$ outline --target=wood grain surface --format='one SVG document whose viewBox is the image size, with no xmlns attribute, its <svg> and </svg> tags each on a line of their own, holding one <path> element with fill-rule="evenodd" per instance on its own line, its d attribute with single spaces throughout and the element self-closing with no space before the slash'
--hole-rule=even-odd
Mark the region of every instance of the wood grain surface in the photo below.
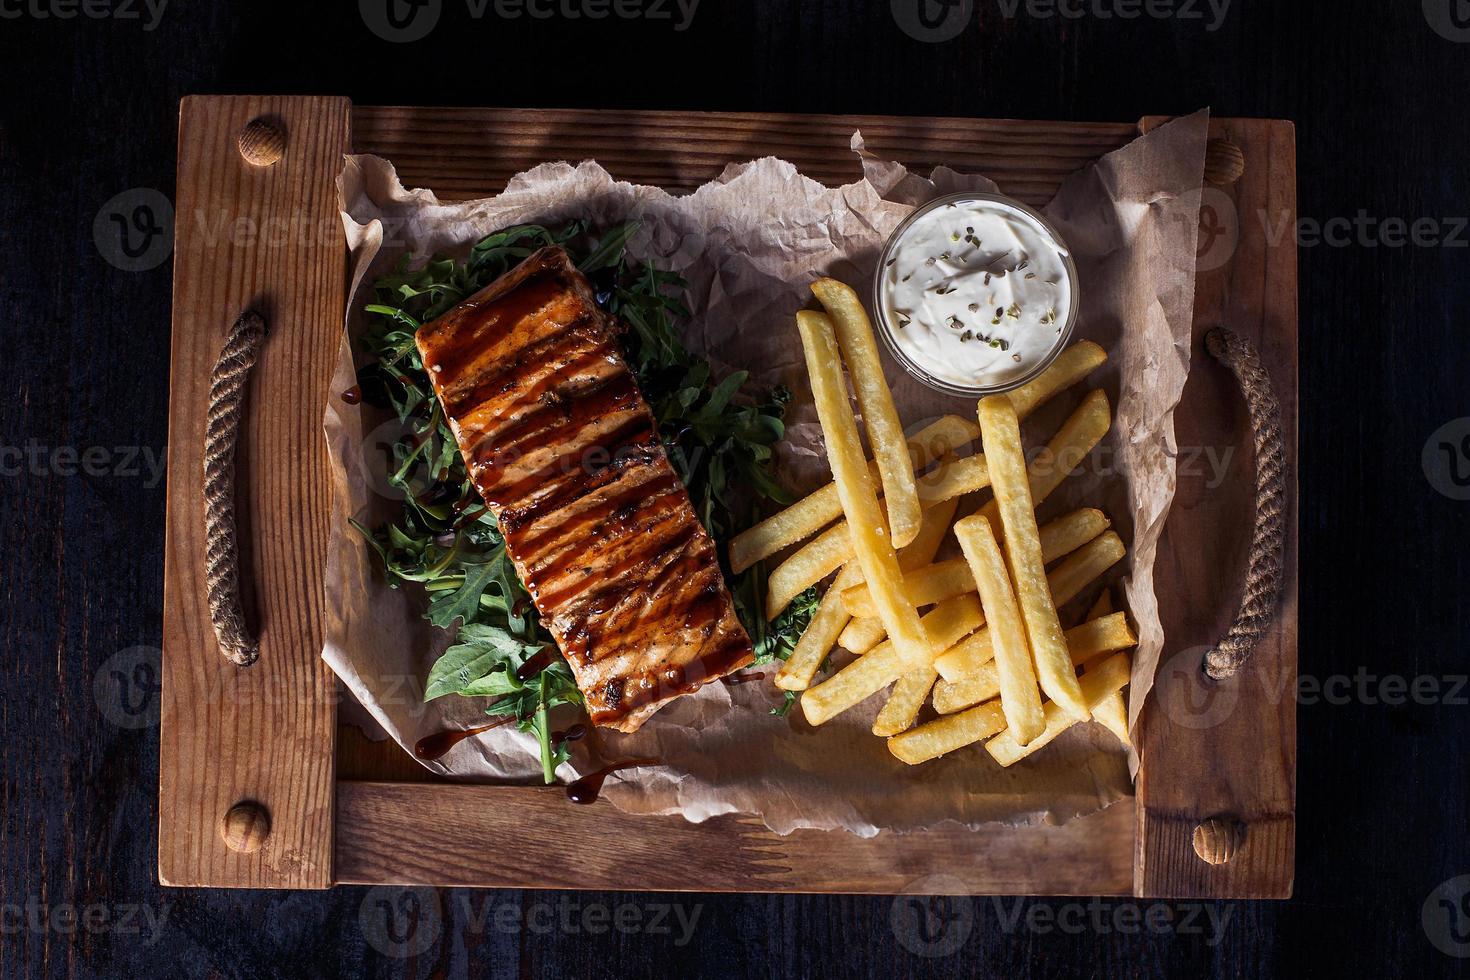
<svg viewBox="0 0 1470 980">
<path fill-rule="evenodd" d="M 792 162 L 807 176 L 831 186 L 861 177 L 860 159 L 848 149 L 851 136 L 860 130 L 868 150 L 884 159 L 897 159 L 924 175 L 937 166 L 990 175 L 1004 192 L 1032 204 L 1045 204 L 1065 177 L 1138 134 L 1132 123 L 1082 123 L 894 116 L 547 109 L 432 108 L 355 106 L 353 116 L 355 149 L 392 159 L 406 187 L 428 187 L 445 200 L 474 198 L 498 192 L 513 175 L 545 161 L 595 159 L 618 178 L 685 193 L 718 176 L 728 164 L 770 155 Z"/>
<path fill-rule="evenodd" d="M 475 21 L 452 2 L 430 38 L 398 45 L 373 35 L 355 4 L 169 3 L 160 22 L 22 16 L 0 25 L 10 95 L 0 105 L 0 645 L 7 659 L 0 690 L 0 975 L 7 977 L 332 977 L 921 976 L 1460 977 L 1466 962 L 1436 944 L 1469 923 L 1429 901 L 1438 887 L 1470 872 L 1470 773 L 1456 763 L 1470 734 L 1463 681 L 1470 621 L 1467 505 L 1427 479 L 1420 459 L 1436 430 L 1466 416 L 1468 254 L 1451 231 L 1470 210 L 1470 119 L 1458 105 L 1470 77 L 1470 49 L 1430 27 L 1424 3 L 1235 3 L 1215 31 L 1207 20 L 1008 17 L 979 0 L 968 28 L 944 43 L 917 42 L 896 26 L 888 1 L 703 3 L 687 31 L 647 19 Z M 1289 902 L 1161 902 L 1051 898 L 921 901 L 912 896 L 761 895 L 341 887 L 326 891 L 169 889 L 158 886 L 158 647 L 163 643 L 164 485 L 155 468 L 166 454 L 172 267 L 121 268 L 93 227 L 118 195 L 144 189 L 174 201 L 179 100 L 183 95 L 238 91 L 348 94 L 359 105 L 514 105 L 1110 120 L 1212 107 L 1219 116 L 1296 119 L 1301 193 L 1301 629 L 1299 732 L 1297 875 Z M 528 840 L 455 836 L 464 865 L 493 865 L 508 852 L 556 851 L 555 826 Z M 1391 247 L 1350 227 L 1361 212 L 1369 222 L 1428 220 L 1437 238 Z M 1434 684 L 1430 697 L 1394 694 L 1390 678 Z M 78 928 L 59 914 L 68 908 L 102 913 Z M 101 453 L 85 471 L 63 454 Z M 1335 245 L 1309 234 L 1333 221 Z"/>
<path fill-rule="evenodd" d="M 906 894 L 1126 894 L 1133 885 L 1133 808 L 1122 804 L 1059 827 L 999 828 L 985 831 L 981 847 L 975 833 L 952 827 L 913 835 L 881 834 L 873 838 L 804 830 L 784 837 L 771 832 L 757 819 L 729 816 L 695 824 L 678 817 L 642 817 L 625 814 L 602 800 L 590 806 L 569 805 L 562 787 L 505 787 L 346 781 L 338 787 L 337 878 L 343 883 L 462 885 L 485 887 L 619 889 L 636 880 L 639 888 L 663 891 L 741 891 Z M 465 864 L 459 840 L 517 838 L 546 825 L 586 847 L 512 853 L 492 864 Z M 454 837 L 425 833 L 427 819 L 457 829 Z"/>
<path fill-rule="evenodd" d="M 1155 573 L 1167 646 L 1141 725 L 1137 894 L 1173 897 L 1289 897 L 1295 873 L 1296 728 L 1297 632 L 1296 476 L 1297 471 L 1297 250 L 1293 238 L 1272 239 L 1269 229 L 1295 226 L 1297 187 L 1295 130 L 1287 121 L 1213 120 L 1210 137 L 1239 146 L 1246 160 L 1246 175 L 1226 186 L 1207 186 L 1203 193 L 1194 328 L 1195 361 L 1183 400 L 1175 414 L 1179 485 L 1160 549 Z M 1215 684 L 1200 670 L 1206 650 L 1226 632 L 1239 602 L 1253 520 L 1252 444 L 1244 404 L 1232 374 L 1203 351 L 1203 336 L 1218 325 L 1245 335 L 1260 351 L 1281 406 L 1288 491 L 1282 601 L 1274 628 L 1237 677 Z M 1191 843 L 1196 825 L 1215 816 L 1244 825 L 1244 845 L 1230 861 L 1215 866 L 1200 860 Z"/>
<path fill-rule="evenodd" d="M 301 412 L 304 403 L 323 404 L 337 349 L 345 294 L 343 244 L 331 234 L 336 223 L 333 176 L 349 143 L 348 102 L 339 98 L 187 98 L 180 108 L 167 529 L 165 548 L 160 773 L 159 879 L 167 884 L 242 887 L 324 887 L 332 881 L 336 682 L 320 658 L 322 577 L 331 486 L 323 462 L 319 412 Z M 245 669 L 223 659 L 213 633 L 204 588 L 202 453 L 210 371 L 229 325 L 247 306 L 263 314 L 269 331 L 248 388 L 237 461 L 237 514 L 246 612 L 260 639 L 261 660 Z M 272 829 L 262 848 L 245 854 L 228 848 L 218 829 L 227 811 L 242 800 L 265 806 Z M 251 167 L 236 150 L 239 131 L 258 116 L 279 122 L 288 133 L 285 155 L 271 167 Z"/>
</svg>

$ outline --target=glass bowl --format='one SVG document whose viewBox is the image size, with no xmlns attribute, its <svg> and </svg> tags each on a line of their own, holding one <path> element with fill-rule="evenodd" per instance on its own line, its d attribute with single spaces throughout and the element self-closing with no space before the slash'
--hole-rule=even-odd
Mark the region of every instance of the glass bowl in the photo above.
<svg viewBox="0 0 1470 980">
<path fill-rule="evenodd" d="M 977 398 L 1011 391 L 1031 381 L 1045 370 L 1070 341 L 1079 313 L 1079 286 L 1075 262 L 1070 249 L 1055 228 L 1035 209 L 1002 195 L 979 192 L 963 192 L 939 197 L 917 208 L 894 229 L 880 254 L 872 285 L 872 307 L 879 334 L 889 353 L 911 375 L 930 388 L 946 394 Z M 1069 303 L 1060 329 L 1049 352 L 1027 370 L 1000 382 L 966 385 L 938 377 L 914 360 L 896 338 L 897 325 L 890 322 L 886 297 L 886 278 L 884 272 L 907 233 L 920 218 L 946 205 L 961 203 L 993 203 L 1028 220 L 1035 230 L 1056 245 L 1070 282 Z"/>
</svg>

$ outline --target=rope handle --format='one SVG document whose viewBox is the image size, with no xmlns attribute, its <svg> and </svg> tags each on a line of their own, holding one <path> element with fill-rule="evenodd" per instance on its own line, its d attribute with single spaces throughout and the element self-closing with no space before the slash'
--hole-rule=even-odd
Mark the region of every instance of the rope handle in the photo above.
<svg viewBox="0 0 1470 980">
<path fill-rule="evenodd" d="M 1274 388 L 1254 346 L 1242 336 L 1225 328 L 1214 328 L 1205 337 L 1206 350 L 1234 373 L 1244 396 L 1252 432 L 1255 463 L 1255 517 L 1246 576 L 1241 601 L 1234 620 L 1225 635 L 1205 658 L 1205 673 L 1216 681 L 1232 677 L 1241 669 L 1274 622 L 1279 604 L 1283 571 L 1285 498 L 1285 454 L 1279 405 Z"/>
<path fill-rule="evenodd" d="M 247 310 L 236 320 L 211 373 L 203 462 L 205 513 L 207 595 L 213 627 L 222 653 L 233 664 L 247 668 L 259 658 L 259 644 L 246 625 L 239 594 L 240 571 L 235 516 L 235 461 L 246 383 L 268 328 L 259 313 Z"/>
</svg>

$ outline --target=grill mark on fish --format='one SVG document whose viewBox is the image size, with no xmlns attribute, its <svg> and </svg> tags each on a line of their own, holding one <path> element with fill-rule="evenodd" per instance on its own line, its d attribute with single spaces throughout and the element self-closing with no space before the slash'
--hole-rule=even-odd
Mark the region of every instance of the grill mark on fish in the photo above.
<svg viewBox="0 0 1470 980">
<path fill-rule="evenodd" d="M 499 340 L 513 335 L 517 325 L 531 318 L 533 314 L 561 295 L 562 289 L 554 277 L 534 271 L 523 279 L 518 288 L 500 297 L 495 305 L 479 303 L 473 298 L 437 322 L 442 322 L 460 309 L 466 310 L 462 318 L 470 327 L 468 336 L 455 337 L 455 343 L 435 348 L 435 356 L 431 359 L 425 356 L 424 363 L 430 374 L 439 376 L 441 384 L 451 385 L 463 375 L 465 367 L 492 353 Z M 514 365 L 514 360 L 501 371 L 493 377 L 504 377 Z M 486 336 L 497 329 L 502 328 L 499 338 L 486 341 Z M 476 318 L 482 307 L 490 307 L 486 315 Z M 441 387 L 439 393 L 442 403 L 444 395 Z"/>
<path fill-rule="evenodd" d="M 578 490 L 575 477 L 594 477 L 609 465 L 589 466 L 589 454 L 606 453 L 610 464 L 620 452 L 646 444 L 653 437 L 645 417 L 640 413 L 628 411 L 625 418 L 606 416 L 594 423 L 584 423 L 580 428 L 606 424 L 613 419 L 609 432 L 594 442 L 551 455 L 546 465 L 530 468 L 514 482 L 497 487 L 495 503 L 519 500 L 528 501 L 515 507 L 516 520 L 533 519 L 539 508 L 557 509 L 561 498 L 557 491 Z M 482 445 L 476 452 L 471 471 L 479 481 L 491 486 L 500 481 L 526 460 L 512 451 L 502 452 L 498 447 Z"/>
<path fill-rule="evenodd" d="M 636 508 L 639 494 L 650 496 L 679 491 L 683 488 L 676 475 L 645 465 L 628 467 L 619 471 L 617 479 L 583 498 L 579 503 L 594 497 L 593 502 L 577 513 L 572 506 L 563 509 L 560 521 L 536 520 L 522 525 L 519 532 L 526 545 L 536 550 L 539 558 L 552 556 L 555 551 L 566 545 L 578 546 L 585 542 L 585 535 L 605 523 L 617 520 L 621 524 L 620 514 L 626 510 L 629 517 Z M 617 491 L 599 500 L 595 499 L 599 493 L 613 488 Z"/>
<path fill-rule="evenodd" d="M 592 368 L 605 359 L 605 355 L 590 338 L 578 333 L 558 333 L 522 348 L 490 374 L 475 377 L 470 383 L 447 389 L 447 412 L 456 415 L 471 412 L 494 396 L 514 392 L 527 399 L 538 398 L 546 388 L 562 383 L 576 372 Z M 527 383 L 526 373 L 528 364 L 533 369 L 544 372 Z"/>
<path fill-rule="evenodd" d="M 551 400 L 539 399 L 544 407 L 514 419 L 482 440 L 485 444 L 493 445 L 496 456 L 514 456 L 534 441 L 556 442 L 575 434 L 566 431 L 569 427 L 584 425 L 586 417 L 596 419 L 637 409 L 641 406 L 641 395 L 632 376 L 625 371 L 595 379 L 593 383 L 569 390 L 553 389 L 545 393 Z M 572 403 L 585 401 L 585 409 L 580 405 L 573 411 Z"/>
<path fill-rule="evenodd" d="M 588 563 L 581 546 L 585 542 L 573 541 L 553 552 L 546 549 L 539 549 L 536 561 L 527 564 L 527 574 L 544 592 L 560 579 L 580 574 L 584 578 L 594 575 L 605 578 L 628 572 L 637 567 L 626 555 L 643 555 L 645 561 L 651 549 L 673 546 L 659 537 L 670 520 L 687 528 L 687 522 L 680 522 L 678 512 L 673 508 L 651 508 L 630 503 L 619 506 L 614 516 L 615 527 L 599 527 L 596 534 L 620 534 L 634 542 L 615 565 L 596 565 Z M 546 596 L 547 605 L 558 606 L 571 599 L 572 595 L 559 595 L 570 586 L 563 585 Z"/>
<path fill-rule="evenodd" d="M 563 480 L 554 480 L 546 485 L 549 489 L 538 498 L 526 504 L 505 510 L 505 518 L 513 531 L 527 523 L 546 518 L 593 491 L 596 487 Z M 650 455 L 661 453 L 661 449 L 648 431 L 644 428 L 637 439 L 624 441 L 618 447 L 611 464 L 604 469 L 583 474 L 591 480 L 625 466 L 639 465 L 648 461 L 644 456 L 632 455 L 619 458 L 625 452 Z M 529 490 L 528 480 L 513 489 L 523 492 Z"/>
<path fill-rule="evenodd" d="M 613 339 L 612 326 L 593 302 L 591 288 L 561 249 L 544 249 L 454 310 L 420 329 L 416 341 L 478 491 L 498 519 L 508 552 L 547 626 L 567 657 L 594 722 L 632 732 L 661 704 L 746 665 L 753 658 L 750 640 L 736 618 L 713 546 L 662 446 L 651 414 Z"/>
<path fill-rule="evenodd" d="M 660 524 L 678 520 L 675 514 L 666 514 L 658 517 L 630 553 L 611 566 L 596 569 L 596 578 L 615 580 L 604 589 L 619 588 L 624 575 L 631 578 L 634 572 L 642 569 L 656 553 L 673 548 L 682 549 L 698 530 L 685 522 L 662 540 L 652 530 Z M 543 600 L 548 606 L 555 607 L 584 600 L 592 574 L 573 578 L 571 582 L 559 589 L 543 594 Z M 546 573 L 543 580 L 555 578 L 555 572 Z"/>
<path fill-rule="evenodd" d="M 639 501 L 619 497 L 611 497 L 555 524 L 528 525 L 522 539 L 539 553 L 536 562 L 528 564 L 529 569 L 540 572 L 539 565 L 545 561 L 554 560 L 566 550 L 580 548 L 587 536 L 605 533 L 623 533 L 636 526 L 635 521 L 639 513 Z M 626 496 L 631 497 L 635 491 L 647 499 L 681 491 L 682 486 L 673 475 L 659 473 L 651 467 L 634 468 L 632 473 L 650 478 L 626 487 Z"/>
</svg>

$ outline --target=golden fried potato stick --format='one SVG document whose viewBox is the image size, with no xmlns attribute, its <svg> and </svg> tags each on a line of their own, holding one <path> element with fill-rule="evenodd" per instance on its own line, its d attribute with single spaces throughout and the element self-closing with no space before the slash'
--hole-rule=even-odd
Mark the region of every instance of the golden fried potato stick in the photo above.
<svg viewBox="0 0 1470 980">
<path fill-rule="evenodd" d="M 911 602 L 921 608 L 954 596 L 976 591 L 974 580 L 964 559 L 949 559 L 906 573 L 902 582 Z M 864 583 L 850 588 L 844 594 L 844 601 L 854 618 L 870 618 L 876 615 L 869 590 Z"/>
<path fill-rule="evenodd" d="M 918 476 L 918 495 L 922 503 L 946 500 L 988 487 L 990 483 L 986 462 L 983 455 L 977 454 L 935 467 L 931 472 Z"/>
<path fill-rule="evenodd" d="M 797 314 L 797 323 L 826 449 L 856 557 L 873 592 L 877 609 L 888 633 L 904 660 L 916 667 L 930 662 L 937 651 L 921 624 L 919 614 L 903 595 L 901 572 L 863 452 L 842 373 L 833 324 L 826 315 L 803 310 Z"/>
<path fill-rule="evenodd" d="M 822 724 L 897 680 L 914 667 L 891 641 L 886 641 L 829 678 L 807 690 L 801 698 L 801 705 L 808 722 L 814 726 Z M 923 627 L 938 645 L 953 643 L 979 627 L 984 621 L 978 597 L 971 593 L 942 602 L 922 618 Z"/>
<path fill-rule="evenodd" d="M 779 689 L 796 691 L 805 690 L 836 642 L 838 635 L 849 620 L 842 598 L 844 587 L 861 579 L 861 570 L 856 562 L 848 562 L 842 569 L 825 595 L 789 657 L 774 676 L 774 683 Z"/>
<path fill-rule="evenodd" d="M 862 572 L 857 562 L 849 561 L 829 588 L 807 628 L 803 633 L 790 657 L 773 679 L 778 688 L 796 691 L 805 690 L 834 646 L 838 636 L 850 618 L 840 599 L 846 588 L 862 582 Z M 948 533 L 958 501 L 949 500 L 925 508 L 919 534 L 911 544 L 900 551 L 898 556 L 900 568 L 906 570 L 929 562 Z"/>
<path fill-rule="evenodd" d="M 807 588 L 819 582 L 835 569 L 853 558 L 855 553 L 848 532 L 848 523 L 843 519 L 782 562 L 769 577 L 766 610 L 768 618 L 774 619 L 788 603 Z M 977 474 L 972 470 L 961 479 L 945 481 L 946 492 L 951 499 L 988 485 L 988 476 L 982 470 Z M 944 476 L 950 467 L 959 466 L 964 460 L 941 464 L 935 470 Z M 943 504 L 944 500 L 925 499 L 922 503 L 925 510 Z"/>
<path fill-rule="evenodd" d="M 955 533 L 976 581 L 986 618 L 999 680 L 1002 707 L 1009 727 L 1023 744 L 1041 733 L 1045 725 L 1041 698 L 1022 613 L 1018 607 L 1005 564 L 988 523 L 983 517 L 972 516 L 955 523 Z"/>
<path fill-rule="evenodd" d="M 931 505 L 926 504 L 924 522 L 914 542 L 899 551 L 900 568 L 906 573 L 928 565 L 933 559 L 949 531 L 959 502 L 957 497 Z M 876 614 L 872 618 L 865 620 L 851 619 L 838 638 L 838 645 L 854 653 L 865 654 L 885 639 L 886 632 Z"/>
<path fill-rule="evenodd" d="M 1006 720 L 999 700 L 995 700 L 957 714 L 952 714 L 911 729 L 888 739 L 888 748 L 895 757 L 910 765 L 917 765 L 997 734 L 1006 728 Z"/>
<path fill-rule="evenodd" d="M 1072 663 L 1079 667 L 1089 660 L 1110 653 L 1136 646 L 1137 640 L 1121 612 L 1096 618 L 1070 630 L 1065 634 Z M 989 700 L 1000 694 L 999 679 L 993 659 L 988 659 L 975 672 L 955 682 L 941 680 L 933 687 L 933 705 L 940 714 L 950 714 Z M 974 637 L 984 637 L 986 651 L 990 649 L 989 631 L 980 631 Z M 977 644 L 976 655 L 989 658 L 989 654 L 979 649 Z"/>
<path fill-rule="evenodd" d="M 1095 710 L 1093 720 L 1104 726 L 1126 746 L 1131 744 L 1127 715 L 1127 708 L 1120 690 L 1107 696 Z M 1112 613 L 1112 602 L 1109 590 L 1104 588 L 1087 615 L 1086 620 L 1097 620 Z M 1083 658 L 1082 665 L 1102 651 L 1098 651 L 1088 657 Z M 1069 649 L 1071 648 L 1071 631 L 1068 631 Z M 1073 649 L 1074 662 L 1077 662 L 1076 651 Z"/>
<path fill-rule="evenodd" d="M 913 462 L 906 448 L 902 425 L 884 374 L 878 348 L 868 316 L 855 291 L 846 284 L 832 278 L 822 278 L 812 284 L 812 290 L 832 321 L 880 473 L 892 545 L 896 548 L 909 544 L 917 533 L 922 518 Z"/>
<path fill-rule="evenodd" d="M 835 483 L 829 483 L 781 511 L 761 521 L 732 539 L 729 554 L 732 570 L 737 573 L 809 537 L 843 515 Z M 916 470 L 979 438 L 978 424 L 959 416 L 949 415 L 942 417 L 919 431 L 907 442 Z M 923 499 L 936 500 L 938 493 L 946 491 L 949 483 L 974 484 L 979 477 L 973 464 L 950 476 L 947 470 L 938 469 L 922 478 L 936 488 Z M 876 484 L 881 476 L 877 463 L 869 463 L 870 477 Z M 984 482 L 972 488 L 978 489 L 988 486 L 988 475 L 983 475 Z M 958 489 L 952 495 L 957 496 L 970 490 Z"/>
<path fill-rule="evenodd" d="M 1015 593 L 1034 664 L 1035 677 L 1049 697 L 1065 711 L 1088 719 L 1091 712 L 1082 698 L 1076 671 L 1070 660 L 1053 597 L 1049 589 L 1016 412 L 1007 395 L 982 398 L 979 408 L 979 421 L 1005 537 L 1005 562 L 1014 581 Z M 1024 745 L 1044 728 L 1039 713 L 1030 715 L 1028 699 L 1026 713 L 1007 711 L 1015 739 Z M 996 657 L 1001 672 L 1003 707 L 1006 703 L 1008 669 L 1018 679 L 1015 665 L 1006 663 L 1007 646 L 996 636 Z M 993 619 L 989 599 L 982 591 L 982 602 Z M 991 534 L 988 522 L 984 523 L 985 534 Z"/>
<path fill-rule="evenodd" d="M 768 620 L 773 620 L 801 593 L 853 559 L 853 551 L 847 526 L 844 521 L 823 532 L 775 568 L 768 576 L 765 610 Z"/>
<path fill-rule="evenodd" d="M 1110 407 L 1106 395 L 1100 390 L 1094 390 L 1087 395 L 1044 448 L 1027 467 L 1028 486 L 1034 505 L 1039 506 L 1081 462 L 1106 434 L 1111 425 Z M 978 513 L 990 521 L 999 538 L 1003 530 L 999 523 L 999 505 L 997 499 L 991 499 Z"/>
<path fill-rule="evenodd" d="M 1017 389 L 1007 393 L 1019 419 L 1023 420 L 1056 394 L 1081 380 L 1107 360 L 1106 352 L 1093 341 L 1081 341 L 1064 350 L 1041 375 Z"/>
<path fill-rule="evenodd" d="M 882 642 L 887 637 L 881 621 L 874 617 L 852 618 L 839 637 L 838 645 L 854 653 L 865 654 Z"/>
<path fill-rule="evenodd" d="M 952 596 L 975 590 L 976 586 L 965 559 L 952 559 L 906 573 L 904 577 L 904 586 L 912 603 L 921 608 Z M 1108 528 L 1109 522 L 1104 512 L 1094 508 L 1081 508 L 1050 522 L 1039 530 L 1044 562 L 1049 563 L 1079 548 L 1096 537 Z M 868 618 L 876 615 L 867 586 L 860 584 L 848 589 L 843 599 L 849 614 L 855 618 Z"/>
<path fill-rule="evenodd" d="M 1047 575 L 1047 584 L 1058 605 L 1064 605 L 1124 556 L 1126 552 L 1121 540 L 1115 532 L 1107 531 L 1066 558 Z M 950 681 L 958 681 L 976 672 L 991 657 L 988 637 L 976 633 L 943 652 L 935 659 L 935 667 L 943 678 Z"/>
<path fill-rule="evenodd" d="M 910 671 L 899 678 L 889 695 L 888 699 L 876 719 L 872 729 L 874 734 L 883 737 L 895 735 L 912 727 L 938 675 L 931 667 L 922 667 Z"/>
<path fill-rule="evenodd" d="M 985 749 L 1003 767 L 1007 767 L 1045 746 L 1079 720 L 1052 702 L 1045 705 L 1046 725 L 1042 735 L 1023 745 L 1006 730 L 985 744 Z M 1109 695 L 1118 692 L 1129 683 L 1131 666 L 1128 653 L 1118 653 L 1084 675 L 1079 686 L 1086 703 L 1092 710 Z"/>
<path fill-rule="evenodd" d="M 737 573 L 811 536 L 843 514 L 835 483 L 830 483 L 736 536 L 731 542 L 729 552 L 732 570 Z M 1017 409 L 1020 418 L 1106 360 L 1099 346 L 1084 341 L 1067 349 L 1040 377 L 1007 396 L 1026 405 Z M 918 495 L 922 501 L 942 501 L 990 486 L 984 455 L 978 454 L 952 462 L 916 477 Z M 949 414 L 922 429 L 906 442 L 916 471 L 957 448 L 979 438 L 979 425 Z M 1082 459 L 1097 440 L 1083 448 L 1059 443 L 1039 458 Z M 881 473 L 878 463 L 870 463 L 870 472 L 877 481 Z M 1050 491 L 1035 493 L 1038 503 Z M 1070 430 L 1064 425 L 1055 443 Z M 995 514 L 985 513 L 994 525 Z"/>
</svg>

